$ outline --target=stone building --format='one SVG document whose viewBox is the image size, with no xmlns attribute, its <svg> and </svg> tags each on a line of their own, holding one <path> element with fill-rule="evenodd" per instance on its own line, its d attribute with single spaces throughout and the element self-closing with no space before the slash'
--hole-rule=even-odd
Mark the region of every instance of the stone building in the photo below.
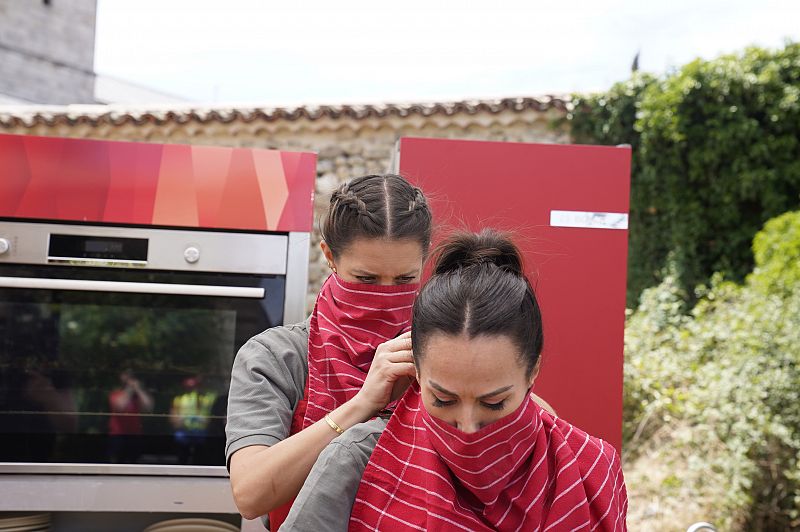
<svg viewBox="0 0 800 532">
<path fill-rule="evenodd" d="M 56 104 L 79 103 L 95 103 L 95 86 L 94 63 L 96 0 L 0 0 L 0 103 L 43 103 Z"/>
<path fill-rule="evenodd" d="M 568 130 L 555 124 L 566 112 L 568 101 L 553 97 L 422 104 L 300 107 L 292 109 L 276 108 L 171 108 L 162 110 L 121 108 L 113 106 L 55 106 L 44 109 L 22 107 L 0 110 L 0 132 L 11 133 L 167 143 L 183 143 L 311 151 L 318 152 L 315 216 L 319 217 L 326 207 L 330 192 L 342 181 L 358 175 L 388 171 L 395 142 L 402 136 L 438 137 L 505 141 L 561 143 L 570 141 Z M 319 249 L 319 234 L 315 231 L 312 241 L 309 289 L 307 303 L 311 307 L 328 270 Z"/>
<path fill-rule="evenodd" d="M 94 59 L 97 10 L 96 0 L 0 0 L 0 105 L 19 104 L 79 104 L 140 102 L 163 103 L 187 102 L 185 98 L 110 76 L 94 72 Z"/>
</svg>

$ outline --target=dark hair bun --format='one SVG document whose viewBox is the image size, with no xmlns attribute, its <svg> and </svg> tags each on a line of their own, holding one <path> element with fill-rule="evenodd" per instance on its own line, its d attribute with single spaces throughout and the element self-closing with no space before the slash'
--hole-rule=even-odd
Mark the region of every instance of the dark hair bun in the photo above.
<svg viewBox="0 0 800 532">
<path fill-rule="evenodd" d="M 497 267 L 524 277 L 521 253 L 508 235 L 502 232 L 489 228 L 485 228 L 478 233 L 466 232 L 456 232 L 438 247 L 434 267 L 434 274 L 440 274 L 473 267 Z"/>
<path fill-rule="evenodd" d="M 454 234 L 439 247 L 434 265 L 434 273 L 420 291 L 415 301 L 412 313 L 412 341 L 414 345 L 414 359 L 417 364 L 425 357 L 427 342 L 432 334 L 463 335 L 472 338 L 482 335 L 506 335 L 519 349 L 519 360 L 524 367 L 528 379 L 534 374 L 542 351 L 544 335 L 540 309 L 533 290 L 523 271 L 521 254 L 508 235 L 492 229 L 485 229 L 478 233 L 462 232 Z"/>
</svg>

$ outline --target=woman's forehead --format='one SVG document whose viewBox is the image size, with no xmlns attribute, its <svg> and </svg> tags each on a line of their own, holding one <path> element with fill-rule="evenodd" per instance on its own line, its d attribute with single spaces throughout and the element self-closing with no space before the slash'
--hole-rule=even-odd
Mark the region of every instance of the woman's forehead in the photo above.
<svg viewBox="0 0 800 532">
<path fill-rule="evenodd" d="M 512 380 L 525 379 L 525 369 L 520 362 L 519 350 L 507 335 L 481 335 L 471 338 L 465 334 L 453 335 L 442 333 L 433 333 L 425 342 L 425 351 L 420 360 L 420 377 L 424 382 L 433 381 L 439 386 L 457 393 L 468 391 L 480 395 L 507 385 Z"/>
<path fill-rule="evenodd" d="M 423 252 L 421 244 L 413 239 L 359 238 L 350 243 L 338 259 L 341 267 L 351 270 L 357 269 L 365 273 L 392 275 L 418 274 L 421 267 Z"/>
</svg>

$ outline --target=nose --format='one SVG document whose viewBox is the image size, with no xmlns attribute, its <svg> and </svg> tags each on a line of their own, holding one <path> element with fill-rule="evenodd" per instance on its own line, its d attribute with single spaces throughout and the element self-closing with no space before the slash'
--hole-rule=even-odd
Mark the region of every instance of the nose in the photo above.
<svg viewBox="0 0 800 532">
<path fill-rule="evenodd" d="M 456 421 L 456 428 L 465 433 L 469 434 L 477 432 L 481 428 L 481 424 L 473 412 L 464 412 Z"/>
</svg>

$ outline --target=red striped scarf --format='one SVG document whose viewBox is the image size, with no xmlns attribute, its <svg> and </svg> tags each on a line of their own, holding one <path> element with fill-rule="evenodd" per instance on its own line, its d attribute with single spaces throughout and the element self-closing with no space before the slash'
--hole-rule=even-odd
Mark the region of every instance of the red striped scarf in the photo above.
<svg viewBox="0 0 800 532">
<path fill-rule="evenodd" d="M 302 427 L 306 428 L 351 398 L 361 389 L 377 348 L 380 344 L 410 329 L 411 309 L 420 285 L 412 284 L 385 286 L 345 282 L 336 274 L 332 274 L 325 282 L 319 294 L 309 327 L 307 398 L 307 405 Z"/>
<path fill-rule="evenodd" d="M 478 531 L 501 530 L 551 531 L 578 530 L 626 531 L 627 497 L 618 454 L 610 444 L 591 436 L 542 410 L 529 395 L 515 412 L 469 435 L 429 415 L 422 404 L 416 383 L 404 396 L 383 433 L 365 471 L 351 515 L 350 530 L 459 530 Z"/>
<path fill-rule="evenodd" d="M 290 434 L 294 434 L 311 425 L 354 396 L 362 387 L 376 350 L 380 344 L 409 330 L 413 302 L 420 284 L 385 286 L 345 282 L 334 273 L 328 277 L 321 289 L 309 325 L 308 362 L 309 371 L 304 399 L 299 402 L 293 417 Z M 290 501 L 269 513 L 270 531 L 277 531 L 288 515 L 294 501 Z"/>
</svg>

